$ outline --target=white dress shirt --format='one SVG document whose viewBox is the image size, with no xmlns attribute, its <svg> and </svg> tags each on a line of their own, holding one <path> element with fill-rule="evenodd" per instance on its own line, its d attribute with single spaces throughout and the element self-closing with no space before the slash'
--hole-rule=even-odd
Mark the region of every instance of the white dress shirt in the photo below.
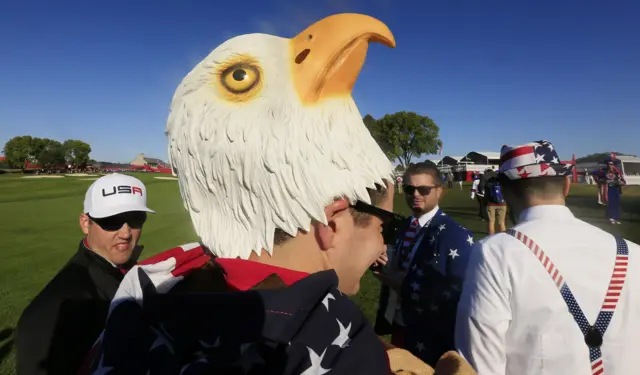
<svg viewBox="0 0 640 375">
<path fill-rule="evenodd" d="M 459 351 L 481 375 L 591 375 L 591 370 L 588 347 L 579 328 L 554 282 L 539 260 L 520 241 L 505 233 L 500 233 L 480 241 L 470 260 L 458 310 L 456 329 L 456 345 Z M 575 217 L 566 206 L 535 206 L 523 212 L 515 228 L 536 242 L 559 269 L 590 324 L 594 323 L 603 303 L 612 274 L 616 251 L 616 242 L 612 235 Z M 640 246 L 628 241 L 629 253 L 628 272 L 622 293 L 615 312 L 603 339 L 602 352 L 604 364 L 604 375 L 621 375 L 640 374 L 640 358 L 636 357 L 640 346 L 640 258 Z"/>
</svg>

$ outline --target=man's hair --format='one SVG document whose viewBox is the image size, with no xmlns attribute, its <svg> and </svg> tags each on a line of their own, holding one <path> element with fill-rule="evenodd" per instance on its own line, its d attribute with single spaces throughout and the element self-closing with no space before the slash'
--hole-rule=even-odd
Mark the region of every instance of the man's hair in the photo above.
<svg viewBox="0 0 640 375">
<path fill-rule="evenodd" d="M 564 193 L 565 176 L 542 177 L 512 180 L 503 175 L 499 175 L 499 182 L 503 190 L 508 190 L 515 196 L 531 198 L 550 199 L 556 198 Z"/>
<path fill-rule="evenodd" d="M 377 206 L 388 196 L 388 188 L 375 184 L 376 190 L 367 188 L 371 203 L 372 206 Z M 355 225 L 360 227 L 367 226 L 371 219 L 371 215 L 369 214 L 359 212 L 352 208 L 350 209 L 354 219 Z M 274 234 L 274 245 L 280 245 L 293 238 L 293 237 L 284 231 L 276 227 Z"/>
<path fill-rule="evenodd" d="M 422 162 L 414 164 L 410 164 L 403 174 L 403 180 L 407 180 L 411 176 L 415 175 L 424 174 L 430 175 L 433 179 L 436 186 L 438 186 L 442 184 L 439 171 L 436 165 L 432 162 Z"/>
</svg>

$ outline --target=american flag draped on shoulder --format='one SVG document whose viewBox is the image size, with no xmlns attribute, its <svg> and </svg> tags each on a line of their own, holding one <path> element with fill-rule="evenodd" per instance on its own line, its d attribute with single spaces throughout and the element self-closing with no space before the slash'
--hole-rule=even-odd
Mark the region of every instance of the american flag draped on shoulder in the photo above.
<svg viewBox="0 0 640 375">
<path fill-rule="evenodd" d="M 240 292 L 175 294 L 167 292 L 184 278 L 192 270 L 201 266 L 210 259 L 206 250 L 196 244 L 170 250 L 151 259 L 152 264 L 136 266 L 126 275 L 111 305 L 106 327 L 94 348 L 86 372 L 96 375 L 109 374 L 195 375 L 200 374 L 326 374 L 389 374 L 389 364 L 384 348 L 363 315 L 351 301 L 337 290 L 337 275 L 332 271 L 315 273 L 286 288 Z"/>
<path fill-rule="evenodd" d="M 429 365 L 434 366 L 441 355 L 450 350 L 455 350 L 454 339 L 455 318 L 463 280 L 474 242 L 472 233 L 457 223 L 442 211 L 438 210 L 424 234 L 412 263 L 404 280 L 401 292 L 403 318 L 406 325 L 404 347 Z"/>
</svg>

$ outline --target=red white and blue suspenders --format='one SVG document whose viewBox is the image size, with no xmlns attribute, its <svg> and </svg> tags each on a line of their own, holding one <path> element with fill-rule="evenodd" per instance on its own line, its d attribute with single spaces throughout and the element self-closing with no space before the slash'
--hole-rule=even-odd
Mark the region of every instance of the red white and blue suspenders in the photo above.
<svg viewBox="0 0 640 375">
<path fill-rule="evenodd" d="M 591 366 L 593 375 L 604 375 L 604 370 L 601 349 L 605 332 L 612 318 L 623 288 L 627 272 L 628 262 L 628 248 L 626 243 L 622 238 L 616 237 L 617 253 L 612 277 L 601 309 L 594 324 L 590 325 L 567 284 L 558 269 L 540 247 L 531 239 L 517 230 L 509 229 L 507 233 L 522 242 L 538 259 L 545 268 L 558 288 L 569 310 L 580 329 L 584 337 L 585 342 L 589 348 Z"/>
</svg>

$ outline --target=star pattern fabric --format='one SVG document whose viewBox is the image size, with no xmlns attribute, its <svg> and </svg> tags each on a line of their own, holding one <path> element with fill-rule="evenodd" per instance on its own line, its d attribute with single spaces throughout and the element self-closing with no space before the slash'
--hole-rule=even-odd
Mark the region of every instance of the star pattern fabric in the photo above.
<svg viewBox="0 0 640 375">
<path fill-rule="evenodd" d="M 567 306 L 569 312 L 582 332 L 589 350 L 589 358 L 592 368 L 592 375 L 601 375 L 604 371 L 601 347 L 602 339 L 610 323 L 626 277 L 629 251 L 626 242 L 620 237 L 615 237 L 617 254 L 614 269 L 604 302 L 594 324 L 590 324 L 566 282 L 562 281 L 560 285 L 560 293 Z M 546 268 L 554 283 L 558 283 L 556 279 L 561 273 L 556 269 L 552 261 L 544 255 L 544 251 L 531 239 L 512 228 L 507 231 L 508 234 L 519 240 L 532 251 Z M 590 334 L 593 329 L 600 338 L 599 344 L 590 341 Z M 560 280 L 564 279 L 560 275 Z"/>
<path fill-rule="evenodd" d="M 545 176 L 563 176 L 571 174 L 574 166 L 571 164 L 564 164 L 560 161 L 552 143 L 545 140 L 541 140 L 523 145 L 515 146 L 503 146 L 501 151 L 500 172 L 503 173 L 511 179 L 517 179 L 538 177 Z"/>
<path fill-rule="evenodd" d="M 403 316 L 405 325 L 405 348 L 430 365 L 434 366 L 440 356 L 449 350 L 455 350 L 454 341 L 454 330 L 457 305 L 466 268 L 474 242 L 472 233 L 457 223 L 442 211 L 438 211 L 424 234 L 426 241 L 422 241 L 405 279 L 401 291 Z"/>
<path fill-rule="evenodd" d="M 169 278 L 164 275 L 181 266 L 173 261 L 133 268 L 126 276 L 112 304 L 105 330 L 94 347 L 96 355 L 87 373 L 111 375 L 127 374 L 182 375 L 221 374 L 336 374 L 389 374 L 389 364 L 383 345 L 355 304 L 337 290 L 338 279 L 334 271 L 326 271 L 313 274 L 286 288 L 220 293 L 174 293 L 165 285 Z M 175 278 L 171 278 L 172 286 L 176 284 Z"/>
</svg>

